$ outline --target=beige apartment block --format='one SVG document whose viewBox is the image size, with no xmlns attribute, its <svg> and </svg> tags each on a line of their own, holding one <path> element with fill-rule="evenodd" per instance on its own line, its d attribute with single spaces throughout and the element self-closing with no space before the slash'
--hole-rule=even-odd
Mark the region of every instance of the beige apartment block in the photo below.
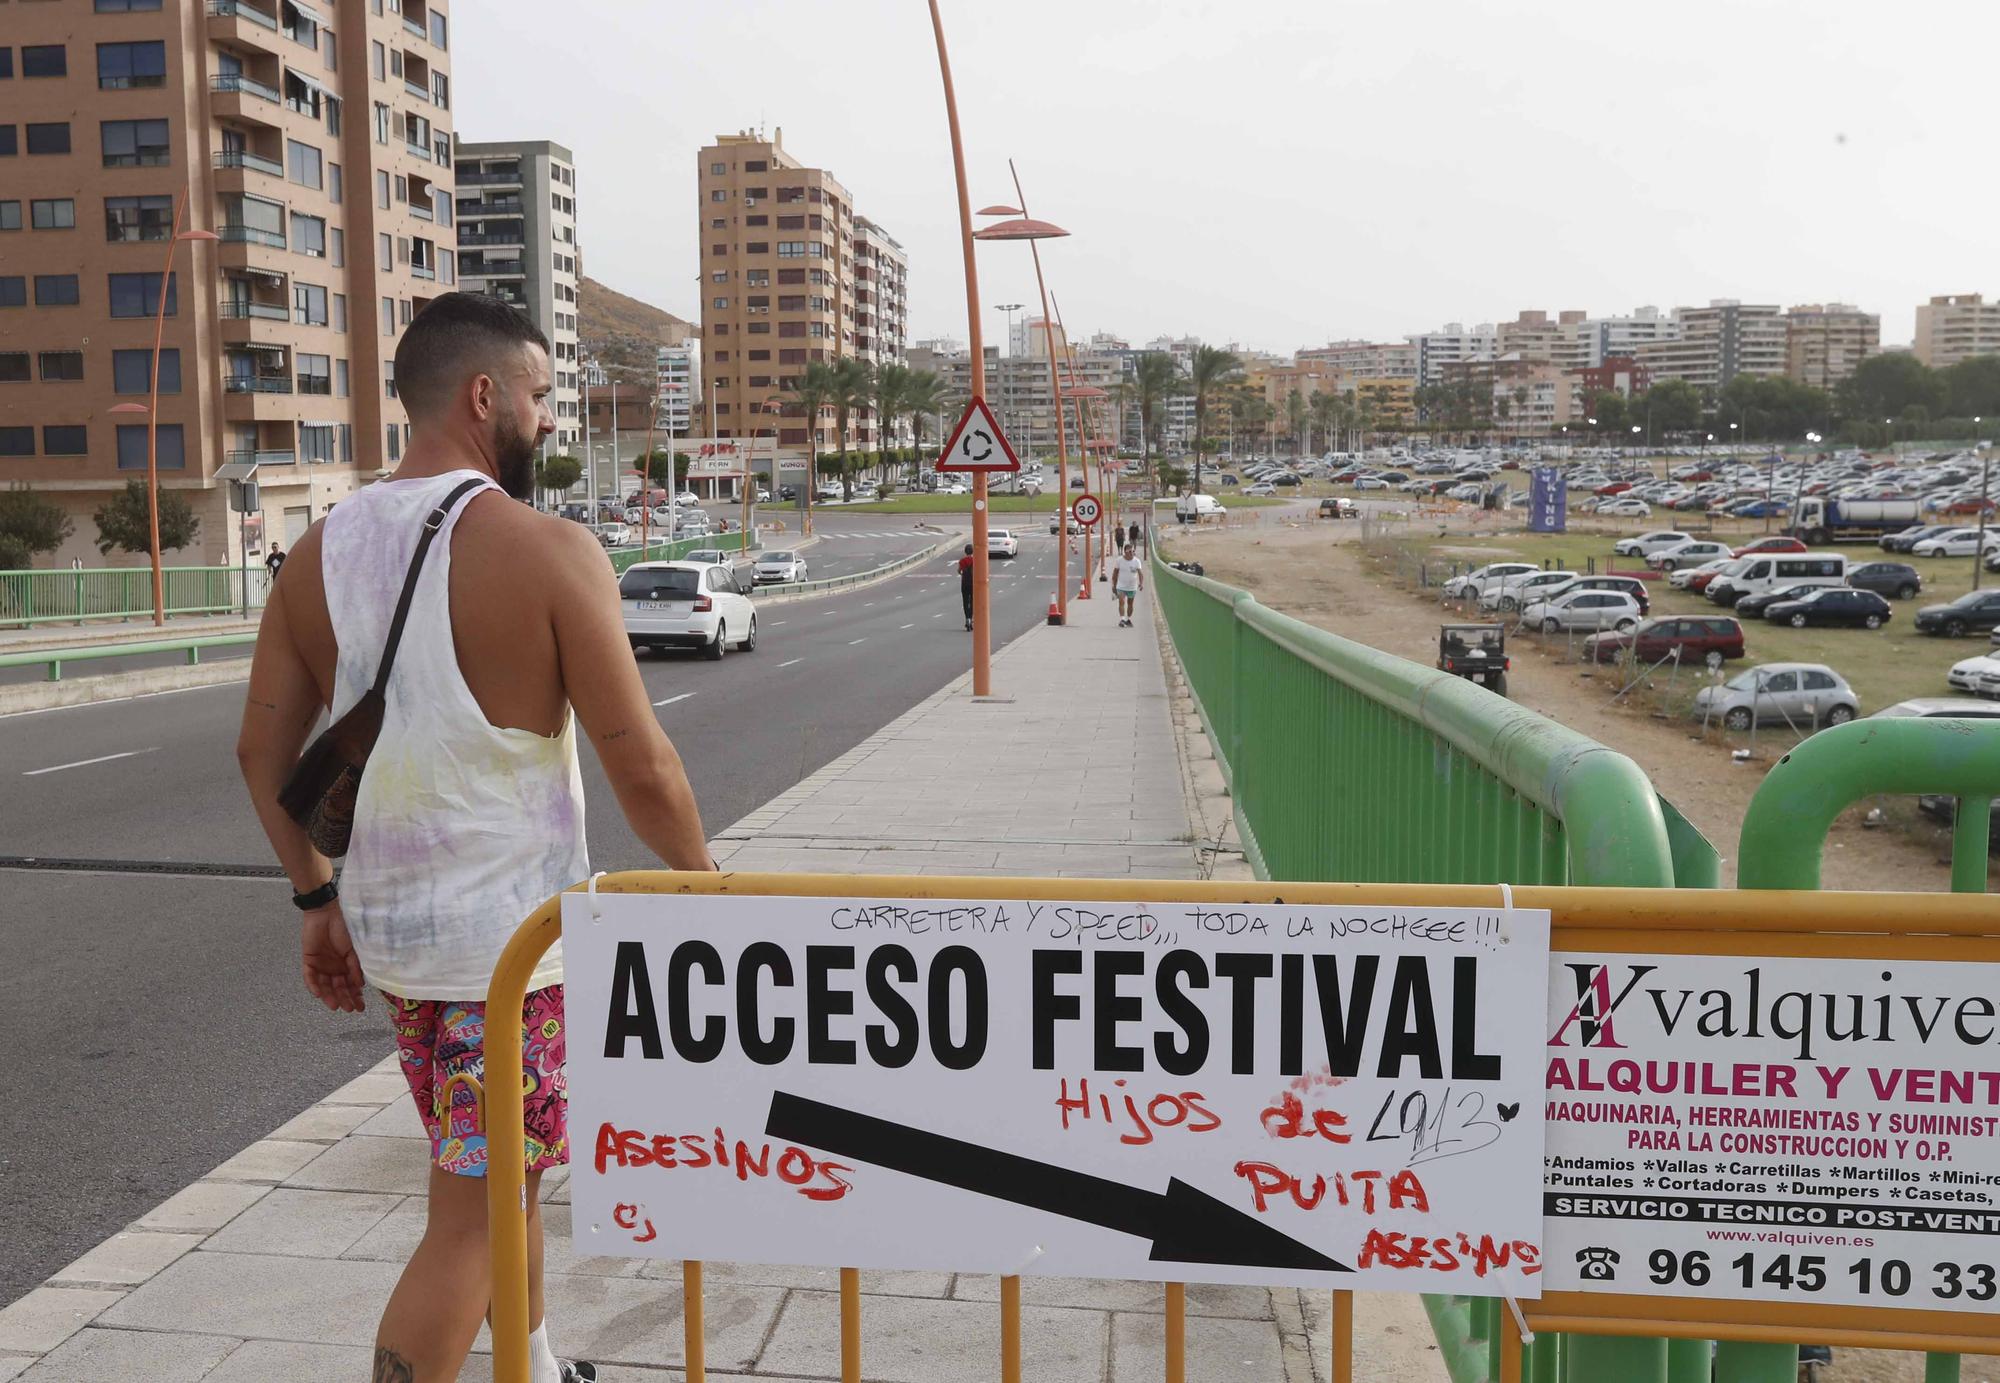
<svg viewBox="0 0 2000 1383">
<path fill-rule="evenodd" d="M 1861 361 L 1880 352 L 1880 317 L 1844 303 L 1797 305 L 1787 311 L 1787 374 L 1793 379 L 1816 388 L 1830 389 L 1851 376 Z"/>
<path fill-rule="evenodd" d="M 1917 307 L 1914 352 L 1922 364 L 1941 370 L 1973 356 L 2000 354 L 2000 302 L 1987 303 L 1981 294 L 1940 295 Z"/>
<path fill-rule="evenodd" d="M 805 166 L 784 149 L 780 128 L 767 139 L 760 134 L 721 135 L 697 155 L 697 170 L 704 386 L 717 437 L 768 436 L 775 424 L 779 446 L 804 447 L 808 439 L 808 420 L 767 407 L 786 405 L 806 365 L 846 357 L 884 359 L 892 338 L 901 351 L 907 287 L 901 247 L 876 224 L 857 217 L 850 192 L 829 170 Z M 872 431 L 872 409 L 858 408 L 850 416 L 848 445 L 865 446 Z M 837 446 L 834 410 L 828 407 L 810 425 L 822 450 Z"/>
<path fill-rule="evenodd" d="M 1739 374 L 1778 376 L 1787 372 L 1789 332 L 1785 317 L 1776 305 L 1748 305 L 1732 300 L 1715 300 L 1705 307 L 1680 309 L 1675 313 L 1681 327 L 1678 336 L 1640 344 L 1636 357 L 1654 382 L 1679 378 L 1701 388 L 1720 389 Z"/>
<path fill-rule="evenodd" d="M 92 511 L 146 468 L 147 417 L 110 410 L 148 399 L 154 320 L 178 203 L 187 228 L 218 236 L 174 249 L 160 368 L 157 463 L 164 488 L 185 491 L 202 523 L 194 546 L 164 554 L 170 566 L 258 561 L 269 540 L 289 544 L 338 500 L 395 466 L 408 432 L 390 369 L 395 342 L 416 311 L 455 282 L 450 143 L 449 20 L 444 6 L 422 0 L 204 0 L 106 0 L 77 2 L 0 5 L 0 36 L 14 76 L 0 82 L 0 484 L 24 482 L 58 500 L 76 519 L 76 535 L 49 563 L 141 563 L 143 554 L 98 555 Z M 240 523 L 218 471 L 227 463 L 256 463 L 260 508 Z"/>
</svg>

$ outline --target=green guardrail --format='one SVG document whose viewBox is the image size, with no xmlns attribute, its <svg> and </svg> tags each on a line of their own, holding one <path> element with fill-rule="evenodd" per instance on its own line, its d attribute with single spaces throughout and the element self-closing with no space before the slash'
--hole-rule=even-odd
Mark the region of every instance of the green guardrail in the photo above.
<svg viewBox="0 0 2000 1383">
<path fill-rule="evenodd" d="M 948 537 L 928 548 L 872 569 L 837 577 L 791 583 L 773 584 L 756 587 L 753 594 L 760 597 L 821 595 L 857 587 L 917 566 L 934 559 L 946 549 L 957 547 L 961 539 Z"/>
<path fill-rule="evenodd" d="M 112 643 L 75 648 L 42 650 L 0 654 L 0 668 L 47 665 L 47 681 L 61 681 L 63 666 L 68 663 L 168 653 L 185 653 L 188 666 L 199 664 L 203 650 L 254 644 L 257 635 L 252 632 L 235 634 Z"/>
<path fill-rule="evenodd" d="M 1244 591 L 1172 569 L 1156 548 L 1153 560 L 1157 598 L 1231 794 L 1233 815 L 1248 861 L 1261 878 L 1712 888 L 1721 864 L 1714 847 L 1664 799 L 1633 760 L 1460 678 L 1386 654 L 1269 610 Z M 1496 1299 L 1431 1296 L 1424 1299 L 1452 1383 L 1481 1383 L 1498 1377 L 1502 1306 Z M 1593 1383 L 1647 1383 L 1630 1365 L 1633 1349 L 1655 1343 L 1551 1335 L 1530 1346 L 1526 1378 L 1553 1383 L 1565 1347 L 1572 1378 Z M 1693 1357 L 1694 1348 L 1675 1341 L 1675 1354 Z"/>
<path fill-rule="evenodd" d="M 614 572 L 621 574 L 640 561 L 680 561 L 690 552 L 707 549 L 742 552 L 754 551 L 761 547 L 761 541 L 756 533 L 739 531 L 665 541 L 654 541 L 644 547 L 634 546 L 607 549 Z"/>
<path fill-rule="evenodd" d="M 150 566 L 133 567 L 0 571 L 0 628 L 150 617 L 153 608 Z M 247 569 L 233 566 L 163 567 L 163 603 L 167 615 L 220 614 L 244 608 L 244 587 L 247 576 L 250 609 L 260 608 L 269 581 L 261 564 Z"/>
</svg>

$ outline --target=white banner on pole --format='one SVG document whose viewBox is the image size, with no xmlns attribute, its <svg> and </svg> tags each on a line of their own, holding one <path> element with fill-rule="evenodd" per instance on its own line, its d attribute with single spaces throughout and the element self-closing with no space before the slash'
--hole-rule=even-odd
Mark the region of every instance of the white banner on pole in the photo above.
<svg viewBox="0 0 2000 1383">
<path fill-rule="evenodd" d="M 1547 1289 L 1994 1313 L 2000 1306 L 1994 1247 L 2000 1224 L 2000 1061 L 1996 1056 L 1996 972 L 1992 965 L 1820 958 L 1560 953 L 1552 957 L 1548 1028 Z"/>
<path fill-rule="evenodd" d="M 575 1239 L 582 1254 L 1539 1296 L 1542 1054 L 1536 1035 L 1547 992 L 1548 913 L 1524 910 L 1170 903 L 571 894 L 563 900 Z"/>
</svg>

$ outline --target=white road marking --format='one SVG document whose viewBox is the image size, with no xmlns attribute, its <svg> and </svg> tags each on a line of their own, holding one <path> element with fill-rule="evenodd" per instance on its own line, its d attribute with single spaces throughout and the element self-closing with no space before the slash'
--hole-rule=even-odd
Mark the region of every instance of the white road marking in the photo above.
<svg viewBox="0 0 2000 1383">
<path fill-rule="evenodd" d="M 134 757 L 155 751 L 155 746 L 136 751 L 127 751 L 34 770 L 24 771 L 22 776 L 37 776 Z"/>
<path fill-rule="evenodd" d="M 802 659 L 794 659 L 778 664 L 778 668 L 780 669 L 792 666 L 805 660 Z"/>
<path fill-rule="evenodd" d="M 667 706 L 684 701 L 697 693 L 689 692 L 667 698 L 653 703 L 655 708 Z"/>
<path fill-rule="evenodd" d="M 906 630 L 914 627 L 914 624 L 905 624 L 899 627 L 902 630 Z"/>
<path fill-rule="evenodd" d="M 866 636 L 850 641 L 849 642 L 848 646 L 856 646 L 866 641 Z"/>
<path fill-rule="evenodd" d="M 773 621 L 771 627 L 778 627 L 783 625 L 788 622 L 783 620 L 779 620 L 777 621 Z"/>
</svg>

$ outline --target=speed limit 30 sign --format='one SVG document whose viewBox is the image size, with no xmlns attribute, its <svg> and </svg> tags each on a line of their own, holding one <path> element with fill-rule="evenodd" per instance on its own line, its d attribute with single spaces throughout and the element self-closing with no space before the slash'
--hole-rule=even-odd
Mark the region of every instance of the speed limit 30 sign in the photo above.
<svg viewBox="0 0 2000 1383">
<path fill-rule="evenodd" d="M 1072 503 L 1072 513 L 1077 522 L 1086 527 L 1094 526 L 1102 517 L 1102 503 L 1093 495 L 1086 493 L 1078 496 Z"/>
</svg>

